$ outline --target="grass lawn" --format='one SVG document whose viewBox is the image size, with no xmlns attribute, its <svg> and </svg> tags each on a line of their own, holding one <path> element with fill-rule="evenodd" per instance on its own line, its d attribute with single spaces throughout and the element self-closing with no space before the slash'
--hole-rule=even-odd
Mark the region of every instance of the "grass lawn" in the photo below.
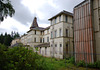
<svg viewBox="0 0 100 70">
<path fill-rule="evenodd" d="M 73 62 L 73 58 L 65 60 L 64 59 L 62 60 L 57 59 L 53 58 L 42 57 L 41 60 L 45 60 L 46 64 L 49 65 L 53 66 L 56 70 L 98 70 L 100 69 L 95 69 L 89 68 L 79 67 L 75 66 Z"/>
</svg>

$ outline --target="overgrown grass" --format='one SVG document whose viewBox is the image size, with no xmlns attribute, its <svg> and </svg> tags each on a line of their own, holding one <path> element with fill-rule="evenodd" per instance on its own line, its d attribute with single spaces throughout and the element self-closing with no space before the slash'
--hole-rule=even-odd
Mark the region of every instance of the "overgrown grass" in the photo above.
<svg viewBox="0 0 100 70">
<path fill-rule="evenodd" d="M 28 50 L 28 48 L 23 47 L 19 46 L 21 47 L 8 48 L 4 45 L 0 44 L 0 70 L 75 70 L 73 69 L 78 70 L 76 69 L 80 70 L 84 70 L 84 68 L 80 67 L 82 68 L 78 68 L 74 65 L 75 63 L 75 61 L 74 57 L 69 58 L 65 59 L 48 58 L 41 56 L 36 53 L 33 52 L 33 50 Z M 82 65 L 80 66 L 84 65 L 84 62 L 80 62 L 79 66 Z M 93 65 L 93 66 L 97 65 L 95 66 L 100 66 L 100 63 L 95 63 L 97 64 Z M 92 65 L 91 63 L 90 66 Z"/>
</svg>

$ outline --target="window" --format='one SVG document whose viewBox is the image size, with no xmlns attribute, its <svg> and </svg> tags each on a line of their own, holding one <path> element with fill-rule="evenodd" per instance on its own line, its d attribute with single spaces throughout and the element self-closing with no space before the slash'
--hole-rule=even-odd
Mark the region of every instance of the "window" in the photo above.
<svg viewBox="0 0 100 70">
<path fill-rule="evenodd" d="M 57 22 L 57 18 L 55 18 L 55 25 Z"/>
<path fill-rule="evenodd" d="M 55 32 L 55 37 L 57 37 L 57 29 Z"/>
<path fill-rule="evenodd" d="M 42 32 L 41 30 L 41 34 L 42 36 Z"/>
<path fill-rule="evenodd" d="M 57 53 L 57 44 L 55 44 L 55 53 Z"/>
<path fill-rule="evenodd" d="M 68 22 L 68 18 L 69 17 L 65 16 L 65 22 Z"/>
<path fill-rule="evenodd" d="M 48 28 L 47 33 L 49 33 L 49 29 Z"/>
<path fill-rule="evenodd" d="M 61 14 L 59 17 L 59 23 L 61 20 Z"/>
<path fill-rule="evenodd" d="M 62 32 L 61 34 L 61 29 L 59 29 L 59 36 L 61 36 Z"/>
<path fill-rule="evenodd" d="M 36 35 L 36 31 L 35 29 L 35 33 Z"/>
<path fill-rule="evenodd" d="M 45 47 L 45 55 L 47 55 L 47 47 Z"/>
<path fill-rule="evenodd" d="M 55 44 L 55 47 L 57 47 L 57 44 Z"/>
<path fill-rule="evenodd" d="M 60 44 L 59 51 L 60 55 L 62 52 L 62 44 Z"/>
<path fill-rule="evenodd" d="M 68 54 L 68 44 L 66 44 L 66 54 Z"/>
<path fill-rule="evenodd" d="M 51 26 L 53 23 L 52 24 L 53 20 L 51 20 L 51 21 Z"/>
<path fill-rule="evenodd" d="M 40 55 L 41 53 L 41 46 L 40 48 Z"/>
<path fill-rule="evenodd" d="M 51 47 L 54 47 L 52 45 L 51 43 Z"/>
<path fill-rule="evenodd" d="M 40 38 L 40 43 L 42 43 L 42 38 Z"/>
<path fill-rule="evenodd" d="M 44 32 L 43 30 L 43 34 L 44 36 Z"/>
<path fill-rule="evenodd" d="M 51 38 L 53 38 L 52 31 L 51 33 Z"/>
<path fill-rule="evenodd" d="M 68 37 L 68 29 L 66 29 L 66 37 Z"/>
<path fill-rule="evenodd" d="M 44 37 L 43 39 L 43 44 L 44 42 Z"/>
<path fill-rule="evenodd" d="M 34 38 L 34 42 L 36 42 L 36 38 Z"/>
<path fill-rule="evenodd" d="M 49 37 L 47 37 L 47 42 L 49 42 Z"/>
</svg>

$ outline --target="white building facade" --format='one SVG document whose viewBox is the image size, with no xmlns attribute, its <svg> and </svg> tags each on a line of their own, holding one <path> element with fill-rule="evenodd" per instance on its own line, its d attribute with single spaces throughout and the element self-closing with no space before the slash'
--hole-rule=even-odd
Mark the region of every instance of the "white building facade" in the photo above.
<svg viewBox="0 0 100 70">
<path fill-rule="evenodd" d="M 73 53 L 74 52 L 73 43 L 73 26 L 72 28 L 73 22 L 73 14 L 69 12 L 65 11 L 61 11 L 61 12 L 49 19 L 50 23 L 50 26 L 46 28 L 39 27 L 37 23 L 37 18 L 35 17 L 29 31 L 28 30 L 27 34 L 22 36 L 20 42 L 24 44 L 25 45 L 30 45 L 30 47 L 33 47 L 34 51 L 36 51 L 35 48 L 38 48 L 38 52 L 39 54 L 44 56 L 47 57 L 53 57 L 62 59 L 66 57 L 66 58 L 69 57 L 73 56 L 72 52 Z"/>
</svg>

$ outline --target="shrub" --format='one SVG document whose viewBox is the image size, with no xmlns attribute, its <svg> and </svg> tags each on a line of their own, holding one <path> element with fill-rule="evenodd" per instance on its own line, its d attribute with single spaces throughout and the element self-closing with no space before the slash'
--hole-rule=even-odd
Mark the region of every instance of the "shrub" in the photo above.
<svg viewBox="0 0 100 70">
<path fill-rule="evenodd" d="M 74 64 L 75 62 L 75 58 L 73 57 L 69 58 L 67 58 L 66 62 L 69 63 Z"/>
<path fill-rule="evenodd" d="M 77 63 L 78 68 L 79 66 L 82 67 L 86 66 L 85 62 L 83 61 L 79 61 L 81 62 Z"/>
<path fill-rule="evenodd" d="M 91 63 L 87 63 L 87 66 L 87 67 L 92 68 L 100 68 L 100 61 L 96 61 L 98 62 Z M 78 68 L 80 66 L 81 67 L 85 67 L 86 65 L 86 63 L 83 61 L 79 61 L 81 62 L 77 63 Z"/>
<path fill-rule="evenodd" d="M 6 46 L 0 44 L 0 70 L 55 70 L 55 66 L 54 68 L 53 64 L 51 64 L 48 62 L 41 56 L 36 53 L 33 52 L 33 50 L 28 50 L 28 48 L 23 47 L 19 46 L 21 47 L 6 48 Z"/>
</svg>

